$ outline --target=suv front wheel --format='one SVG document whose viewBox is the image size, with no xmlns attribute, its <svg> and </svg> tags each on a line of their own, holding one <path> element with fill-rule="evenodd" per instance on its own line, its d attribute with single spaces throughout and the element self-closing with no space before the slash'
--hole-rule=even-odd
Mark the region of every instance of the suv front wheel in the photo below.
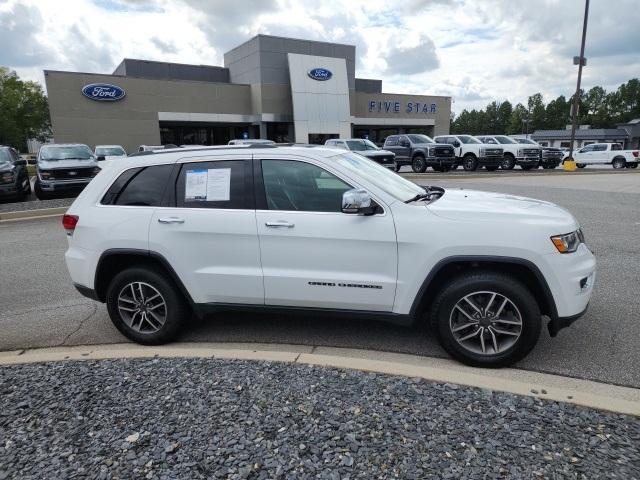
<svg viewBox="0 0 640 480">
<path fill-rule="evenodd" d="M 156 345 L 166 343 L 174 339 L 190 314 L 189 307 L 172 281 L 162 272 L 153 268 L 140 266 L 127 269 L 117 274 L 110 283 L 107 292 L 106 302 L 110 317 L 116 328 L 128 338 L 138 343 L 149 345 Z"/>
<path fill-rule="evenodd" d="M 541 330 L 541 314 L 536 301 L 527 288 L 514 277 L 490 271 L 482 271 L 455 278 L 440 291 L 432 305 L 430 315 L 442 347 L 454 358 L 468 365 L 479 367 L 507 367 L 525 357 L 536 344 Z"/>
</svg>

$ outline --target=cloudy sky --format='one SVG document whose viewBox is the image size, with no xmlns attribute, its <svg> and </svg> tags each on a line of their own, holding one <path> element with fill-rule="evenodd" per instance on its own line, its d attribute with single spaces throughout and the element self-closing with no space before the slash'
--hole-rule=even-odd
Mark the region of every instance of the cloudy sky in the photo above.
<svg viewBox="0 0 640 480">
<path fill-rule="evenodd" d="M 0 0 L 0 64 L 16 70 L 21 77 L 43 81 L 42 69 L 51 69 L 108 73 L 125 57 L 199 64 L 222 65 L 224 52 L 259 33 L 353 44 L 357 47 L 356 76 L 368 78 L 383 78 L 383 91 L 395 93 L 435 94 L 453 96 L 455 113 L 465 108 L 483 107 L 492 100 L 525 101 L 528 95 L 540 91 L 548 100 L 560 94 L 570 95 L 575 86 L 576 67 L 572 65 L 572 56 L 578 55 L 584 0 L 402 0 L 395 2 L 384 0 L 68 0 Z M 628 79 L 640 76 L 640 11 L 637 0 L 592 0 L 586 54 L 588 62 L 583 81 L 586 88 L 597 84 L 611 89 Z"/>
</svg>

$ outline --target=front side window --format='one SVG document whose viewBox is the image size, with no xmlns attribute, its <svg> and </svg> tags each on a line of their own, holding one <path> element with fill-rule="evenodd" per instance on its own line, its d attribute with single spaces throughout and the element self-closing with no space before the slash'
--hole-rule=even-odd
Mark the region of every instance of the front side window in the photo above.
<svg viewBox="0 0 640 480">
<path fill-rule="evenodd" d="M 273 210 L 328 212 L 342 212 L 342 194 L 353 187 L 320 167 L 304 162 L 292 160 L 262 160 L 261 162 L 267 209 Z"/>
<path fill-rule="evenodd" d="M 78 145 L 76 146 L 42 146 L 40 152 L 40 158 L 43 160 L 64 160 L 68 159 L 87 160 L 93 158 L 93 153 L 86 145 Z"/>
<path fill-rule="evenodd" d="M 589 152 L 593 151 L 593 146 L 591 145 L 586 145 L 579 151 L 582 153 Z"/>
<path fill-rule="evenodd" d="M 516 141 L 509 137 L 505 136 L 496 136 L 495 138 L 497 139 L 500 144 L 513 144 L 517 143 Z"/>
<path fill-rule="evenodd" d="M 607 146 L 603 144 L 597 144 L 593 146 L 593 150 L 596 151 L 605 151 L 607 150 Z"/>
<path fill-rule="evenodd" d="M 189 208 L 247 209 L 252 207 L 251 181 L 246 182 L 251 176 L 251 166 L 249 161 L 241 160 L 222 160 L 220 161 L 186 163 L 182 165 L 176 186 L 176 203 L 178 207 Z"/>
</svg>

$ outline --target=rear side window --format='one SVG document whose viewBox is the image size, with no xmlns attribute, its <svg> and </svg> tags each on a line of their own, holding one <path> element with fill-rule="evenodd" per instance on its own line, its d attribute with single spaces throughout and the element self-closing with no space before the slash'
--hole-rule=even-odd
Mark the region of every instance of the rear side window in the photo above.
<svg viewBox="0 0 640 480">
<path fill-rule="evenodd" d="M 173 166 L 174 165 L 158 165 L 148 167 L 131 169 L 122 173 L 109 189 L 103 198 L 101 203 L 108 205 L 137 206 L 157 206 L 161 205 L 164 194 Z"/>
<path fill-rule="evenodd" d="M 398 145 L 398 137 L 392 136 L 391 136 L 386 139 L 385 144 L 387 146 L 394 146 Z"/>
<path fill-rule="evenodd" d="M 190 163 L 183 164 L 176 185 L 176 203 L 178 207 L 187 208 L 247 209 L 254 209 L 253 202 L 251 162 L 247 160 L 223 160 L 219 161 Z"/>
<path fill-rule="evenodd" d="M 619 144 L 612 144 L 611 146 L 611 150 L 622 150 L 622 146 Z"/>
</svg>

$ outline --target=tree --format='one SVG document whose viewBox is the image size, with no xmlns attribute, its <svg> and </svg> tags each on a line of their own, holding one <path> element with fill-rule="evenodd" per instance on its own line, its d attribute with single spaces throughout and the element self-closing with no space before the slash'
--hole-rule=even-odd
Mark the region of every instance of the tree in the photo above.
<svg viewBox="0 0 640 480">
<path fill-rule="evenodd" d="M 522 132 L 523 130 L 524 121 L 528 118 L 528 112 L 526 107 L 519 102 L 514 109 L 512 114 L 510 123 L 508 127 L 507 134 L 517 134 Z"/>
<path fill-rule="evenodd" d="M 0 67 L 0 144 L 12 146 L 21 151 L 27 151 L 27 140 L 34 138 L 43 142 L 50 133 L 50 119 L 47 99 L 42 88 L 37 82 L 20 80 L 18 76 L 4 67 Z"/>
<path fill-rule="evenodd" d="M 563 95 L 561 95 L 548 103 L 546 107 L 545 118 L 545 128 L 555 130 L 563 129 L 571 122 L 570 117 L 570 111 L 571 107 L 569 103 Z"/>
</svg>

